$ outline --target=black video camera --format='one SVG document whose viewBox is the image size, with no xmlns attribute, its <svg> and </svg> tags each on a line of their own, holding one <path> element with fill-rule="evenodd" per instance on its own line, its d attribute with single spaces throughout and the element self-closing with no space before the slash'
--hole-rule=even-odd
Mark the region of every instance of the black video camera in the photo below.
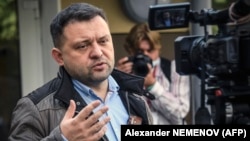
<svg viewBox="0 0 250 141">
<path fill-rule="evenodd" d="M 133 62 L 133 67 L 132 69 L 134 74 L 144 77 L 149 73 L 149 71 L 148 64 L 152 65 L 152 59 L 146 55 L 143 54 L 143 53 L 139 53 L 137 54 L 129 57 L 129 61 Z"/>
<path fill-rule="evenodd" d="M 230 9 L 223 10 L 203 9 L 199 12 L 190 10 L 190 3 L 176 3 L 178 4 L 156 5 L 149 6 L 149 26 L 152 30 L 188 27 L 188 22 L 197 23 L 204 27 L 204 36 L 193 35 L 177 37 L 175 41 L 175 53 L 176 71 L 181 75 L 190 75 L 194 74 L 202 80 L 202 95 L 207 94 L 208 98 L 207 103 L 211 105 L 212 109 L 212 117 L 215 124 L 242 124 L 242 120 L 246 124 L 250 124 L 250 54 L 250 31 L 249 26 L 233 24 L 227 24 L 233 20 L 229 17 Z M 239 12 L 235 15 L 240 15 L 243 17 L 250 14 L 250 5 L 247 5 L 244 0 L 240 0 L 235 3 L 234 12 Z M 218 25 L 218 32 L 214 35 L 209 35 L 207 31 L 207 25 Z M 164 19 L 164 13 L 169 13 L 171 16 L 171 24 L 165 24 Z"/>
<path fill-rule="evenodd" d="M 250 58 L 247 52 L 250 52 L 250 32 L 249 27 L 243 28 L 238 27 L 240 26 L 228 26 L 226 23 L 230 22 L 228 10 L 222 10 L 204 9 L 199 12 L 194 11 L 190 10 L 190 3 L 187 2 L 183 3 L 166 4 L 158 5 L 154 5 L 150 6 L 149 13 L 149 26 L 152 30 L 177 28 L 188 27 L 188 22 L 197 23 L 204 27 L 205 31 L 205 36 L 190 35 L 192 36 L 181 36 L 176 38 L 175 43 L 175 48 L 176 70 L 179 74 L 184 75 L 195 74 L 200 76 L 201 71 L 205 71 L 206 76 L 211 75 L 219 75 L 230 74 L 235 73 L 240 71 L 241 75 L 243 70 L 246 74 L 250 69 Z M 206 25 L 217 25 L 219 30 L 216 35 L 208 35 L 206 29 Z M 245 8 L 244 14 L 250 14 L 250 6 L 245 6 L 242 0 L 240 0 L 236 5 L 241 5 L 236 8 Z M 171 25 L 169 26 L 165 25 L 163 18 L 164 13 L 169 13 L 171 16 Z"/>
</svg>

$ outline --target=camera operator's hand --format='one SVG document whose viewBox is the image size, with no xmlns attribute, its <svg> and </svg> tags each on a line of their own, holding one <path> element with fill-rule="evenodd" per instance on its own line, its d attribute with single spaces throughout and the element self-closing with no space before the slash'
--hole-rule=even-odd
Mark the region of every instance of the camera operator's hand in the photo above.
<svg viewBox="0 0 250 141">
<path fill-rule="evenodd" d="M 145 77 L 144 85 L 147 89 L 150 85 L 151 87 L 156 81 L 155 74 L 154 70 L 156 70 L 149 64 L 148 63 L 149 72 Z"/>
<path fill-rule="evenodd" d="M 124 57 L 120 59 L 119 59 L 116 67 L 118 70 L 128 73 L 132 73 L 132 70 L 133 64 L 130 60 L 129 62 L 129 57 Z"/>
<path fill-rule="evenodd" d="M 106 117 L 102 120 L 98 119 L 108 111 L 108 107 L 105 106 L 101 108 L 93 114 L 91 116 L 90 114 L 94 109 L 100 105 L 100 101 L 95 101 L 89 104 L 84 108 L 74 117 L 75 112 L 76 108 L 75 102 L 71 99 L 70 104 L 70 105 L 67 110 L 63 119 L 60 124 L 61 131 L 64 137 L 71 141 L 80 141 L 78 140 L 85 141 L 96 141 L 100 140 L 101 137 L 103 137 L 107 129 L 106 124 L 110 121 L 110 117 Z"/>
</svg>

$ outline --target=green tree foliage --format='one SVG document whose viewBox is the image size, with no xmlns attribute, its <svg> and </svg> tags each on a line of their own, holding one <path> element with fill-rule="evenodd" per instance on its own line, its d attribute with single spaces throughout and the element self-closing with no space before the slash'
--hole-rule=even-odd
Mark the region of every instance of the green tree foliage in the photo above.
<svg viewBox="0 0 250 141">
<path fill-rule="evenodd" d="M 0 40 L 11 40 L 16 39 L 18 38 L 17 29 L 17 22 L 16 5 L 16 1 L 14 0 L 1 0 L 0 3 Z"/>
</svg>

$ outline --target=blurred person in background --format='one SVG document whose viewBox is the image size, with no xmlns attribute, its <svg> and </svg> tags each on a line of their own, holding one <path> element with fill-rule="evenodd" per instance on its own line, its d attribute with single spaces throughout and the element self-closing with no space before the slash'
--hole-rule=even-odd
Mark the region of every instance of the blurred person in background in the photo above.
<svg viewBox="0 0 250 141">
<path fill-rule="evenodd" d="M 127 73 L 139 75 L 145 78 L 144 85 L 144 89 L 149 93 L 145 97 L 148 102 L 153 115 L 153 123 L 158 125 L 163 124 L 167 125 L 168 124 L 175 125 L 186 124 L 185 118 L 189 112 L 190 106 L 190 80 L 189 76 L 181 76 L 176 72 L 175 67 L 175 60 L 171 61 L 165 58 L 160 56 L 160 52 L 162 47 L 161 42 L 161 37 L 159 33 L 155 31 L 150 30 L 147 23 L 140 23 L 132 27 L 126 39 L 124 47 L 127 52 L 129 56 L 123 57 L 117 61 L 116 68 Z M 140 62 L 144 61 L 147 65 L 143 68 Z M 148 57 L 152 62 L 148 61 Z"/>
<path fill-rule="evenodd" d="M 164 13 L 163 11 L 162 18 L 163 21 L 162 21 L 165 26 L 167 27 L 172 26 L 173 22 L 172 24 L 173 21 L 172 20 L 171 14 L 169 12 L 165 11 Z"/>
</svg>

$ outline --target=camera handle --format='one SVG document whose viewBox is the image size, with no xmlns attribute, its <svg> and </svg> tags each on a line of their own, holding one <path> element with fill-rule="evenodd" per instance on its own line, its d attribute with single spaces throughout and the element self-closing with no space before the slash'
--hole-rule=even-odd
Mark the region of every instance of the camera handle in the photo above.
<svg viewBox="0 0 250 141">
<path fill-rule="evenodd" d="M 203 59 L 202 57 L 201 65 L 202 69 L 201 74 L 201 97 L 200 102 L 201 100 L 201 105 L 199 109 L 197 111 L 195 117 L 195 124 L 204 125 L 209 125 L 210 123 L 210 114 L 208 110 L 205 105 L 205 95 L 206 91 L 205 89 L 206 85 L 205 80 L 205 62 L 204 64 Z M 203 48 L 201 54 L 203 55 Z"/>
<path fill-rule="evenodd" d="M 205 105 L 205 101 L 206 85 L 205 78 L 206 80 L 206 68 L 204 60 L 204 48 L 206 47 L 206 43 L 205 45 L 204 43 L 200 49 L 201 55 L 201 97 L 200 102 L 201 100 L 201 105 L 198 109 L 195 115 L 195 124 L 204 125 L 209 125 L 210 123 L 210 114 L 208 110 Z M 204 25 L 205 39 L 205 44 L 208 38 L 207 25 L 204 17 Z M 205 16 L 207 16 L 207 12 L 205 11 L 204 11 Z"/>
<path fill-rule="evenodd" d="M 201 102 L 201 106 L 197 111 L 195 117 L 195 124 L 203 125 L 206 124 L 204 125 L 209 125 L 210 123 L 210 114 L 208 110 L 205 105 L 205 93 L 206 93 L 205 89 L 206 85 L 205 80 L 205 74 L 206 76 L 205 71 L 206 73 L 205 68 L 205 63 L 203 61 L 203 49 L 202 47 L 201 56 L 202 54 L 201 65 L 202 69 L 201 74 L 201 100 L 200 98 Z"/>
</svg>

